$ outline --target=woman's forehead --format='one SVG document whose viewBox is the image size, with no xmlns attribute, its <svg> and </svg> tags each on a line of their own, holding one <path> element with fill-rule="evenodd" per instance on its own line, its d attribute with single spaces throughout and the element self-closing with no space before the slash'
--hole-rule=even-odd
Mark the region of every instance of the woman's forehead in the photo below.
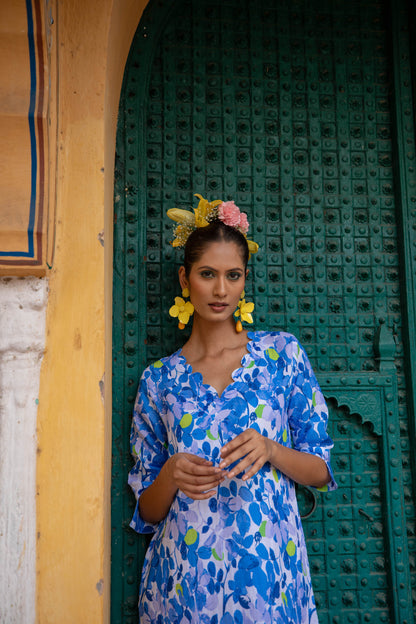
<svg viewBox="0 0 416 624">
<path fill-rule="evenodd" d="M 226 264 L 231 264 L 235 267 L 240 266 L 244 268 L 243 256 L 240 248 L 234 241 L 217 241 L 208 243 L 205 245 L 199 258 L 195 264 L 199 265 L 215 263 Z"/>
</svg>

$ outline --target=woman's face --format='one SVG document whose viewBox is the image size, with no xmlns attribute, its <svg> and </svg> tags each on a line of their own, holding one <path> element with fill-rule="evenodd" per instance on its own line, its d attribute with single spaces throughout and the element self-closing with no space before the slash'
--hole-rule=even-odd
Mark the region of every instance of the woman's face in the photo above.
<svg viewBox="0 0 416 624">
<path fill-rule="evenodd" d="M 180 268 L 179 275 L 182 288 L 188 287 L 190 294 L 190 299 L 195 308 L 195 314 L 208 321 L 223 321 L 227 319 L 234 313 L 245 285 L 246 271 L 239 247 L 233 242 L 218 241 L 208 244 L 200 257 L 192 266 L 188 277 L 186 277 L 184 267 Z"/>
</svg>

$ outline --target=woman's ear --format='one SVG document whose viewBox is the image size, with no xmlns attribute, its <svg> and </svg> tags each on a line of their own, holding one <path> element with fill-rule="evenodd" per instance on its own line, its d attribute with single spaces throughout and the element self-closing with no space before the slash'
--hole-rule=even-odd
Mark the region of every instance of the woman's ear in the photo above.
<svg viewBox="0 0 416 624">
<path fill-rule="evenodd" d="M 182 290 L 186 288 L 188 288 L 188 281 L 186 277 L 185 270 L 184 266 L 181 266 L 178 272 L 180 285 Z"/>
<path fill-rule="evenodd" d="M 249 274 L 249 270 L 247 267 L 245 274 L 245 278 L 246 280 Z"/>
</svg>

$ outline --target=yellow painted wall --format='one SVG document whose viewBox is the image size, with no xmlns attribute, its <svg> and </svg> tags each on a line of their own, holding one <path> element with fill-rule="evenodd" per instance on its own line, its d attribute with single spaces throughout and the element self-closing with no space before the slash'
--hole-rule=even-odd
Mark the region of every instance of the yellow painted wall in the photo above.
<svg viewBox="0 0 416 624">
<path fill-rule="evenodd" d="M 41 624 L 96 624 L 109 621 L 110 544 L 111 392 L 111 309 L 113 178 L 116 123 L 122 77 L 129 48 L 146 0 L 72 0 L 58 3 L 57 25 L 58 119 L 57 154 L 56 248 L 53 267 L 49 273 L 50 289 L 47 317 L 46 352 L 42 367 L 38 419 L 37 510 L 38 547 L 37 554 L 37 621 Z M 105 410 L 99 386 L 105 369 Z M 99 236 L 105 226 L 105 248 L 100 244 Z"/>
</svg>

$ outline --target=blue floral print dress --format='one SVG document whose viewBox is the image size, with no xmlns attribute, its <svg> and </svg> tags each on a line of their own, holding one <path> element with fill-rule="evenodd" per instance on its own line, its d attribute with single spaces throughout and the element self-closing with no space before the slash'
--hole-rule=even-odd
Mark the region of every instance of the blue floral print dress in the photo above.
<svg viewBox="0 0 416 624">
<path fill-rule="evenodd" d="M 221 483 L 209 500 L 195 501 L 178 491 L 166 519 L 154 525 L 142 520 L 137 503 L 131 526 L 139 533 L 154 532 L 143 566 L 139 603 L 140 623 L 145 624 L 273 624 L 314 624 L 318 623 L 303 532 L 295 494 L 295 483 L 268 463 L 248 481 L 242 481 L 242 473 Z M 259 332 L 248 333 L 249 342 L 240 366 L 232 375 L 233 382 L 219 395 L 213 387 L 204 383 L 201 374 L 191 370 L 180 350 L 148 367 L 142 375 L 134 410 L 131 438 L 131 447 L 136 463 L 129 475 L 129 483 L 138 499 L 142 491 L 152 483 L 168 458 L 177 452 L 191 452 L 219 464 L 221 447 L 249 427 L 284 445 L 322 457 L 328 465 L 332 480 L 323 490 L 336 489 L 329 463 L 329 452 L 333 444 L 327 433 L 327 408 L 313 371 L 304 350 L 294 336 L 286 332 Z"/>
</svg>

